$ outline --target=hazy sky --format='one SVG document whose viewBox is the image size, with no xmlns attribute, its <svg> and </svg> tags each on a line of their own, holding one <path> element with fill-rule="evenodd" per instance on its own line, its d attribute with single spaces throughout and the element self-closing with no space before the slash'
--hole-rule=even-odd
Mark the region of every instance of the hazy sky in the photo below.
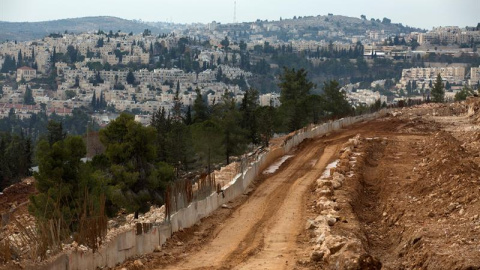
<svg viewBox="0 0 480 270">
<path fill-rule="evenodd" d="M 257 19 L 277 20 L 281 17 L 288 18 L 295 16 L 318 15 L 325 15 L 329 13 L 358 17 L 362 14 L 366 15 L 368 19 L 386 17 L 391 19 L 393 23 L 401 23 L 406 25 L 430 29 L 434 26 L 476 26 L 480 19 L 480 0 L 317 0 L 237 0 L 237 21 L 253 21 Z M 214 21 L 228 23 L 233 21 L 234 7 L 234 0 L 72 0 L 0 0 L 0 21 L 39 21 L 101 15 L 114 16 L 129 19 L 141 19 L 145 21 L 170 21 L 179 23 L 204 22 Z"/>
</svg>

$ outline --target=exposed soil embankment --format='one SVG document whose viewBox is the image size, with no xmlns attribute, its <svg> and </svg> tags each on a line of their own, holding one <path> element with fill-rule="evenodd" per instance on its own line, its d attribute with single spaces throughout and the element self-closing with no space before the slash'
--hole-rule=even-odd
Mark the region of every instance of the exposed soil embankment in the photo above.
<svg viewBox="0 0 480 270">
<path fill-rule="evenodd" d="M 353 175 L 346 178 L 341 187 L 332 192 L 336 221 L 329 225 L 329 234 L 337 241 L 333 244 L 325 244 L 326 237 L 316 238 L 312 261 L 326 268 L 339 269 L 362 269 L 366 267 L 370 269 L 394 269 L 480 269 L 480 200 L 480 167 L 476 159 L 478 153 L 469 151 L 468 142 L 458 140 L 447 131 L 425 130 L 421 120 L 417 129 L 405 134 L 405 128 L 410 128 L 408 124 L 403 126 L 398 132 L 383 137 L 360 140 L 354 151 L 358 153 L 355 161 L 357 166 L 347 167 L 347 175 Z M 320 252 L 314 252 L 320 247 L 328 247 Z M 322 196 L 316 203 L 322 205 Z M 328 216 L 324 210 L 320 213 Z"/>
</svg>

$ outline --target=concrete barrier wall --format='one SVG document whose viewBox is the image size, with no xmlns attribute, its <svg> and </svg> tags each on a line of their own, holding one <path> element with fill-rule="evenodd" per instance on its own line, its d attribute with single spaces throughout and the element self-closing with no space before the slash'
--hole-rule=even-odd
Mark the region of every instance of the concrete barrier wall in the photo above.
<svg viewBox="0 0 480 270">
<path fill-rule="evenodd" d="M 388 110 L 384 109 L 378 112 L 366 115 L 344 118 L 299 130 L 280 147 L 273 149 L 258 156 L 257 160 L 248 166 L 244 172 L 239 174 L 232 179 L 231 185 L 224 189 L 224 195 L 215 193 L 200 201 L 195 202 L 171 215 L 169 223 L 152 227 L 148 232 L 137 235 L 134 229 L 120 234 L 115 237 L 95 253 L 90 252 L 72 251 L 59 255 L 47 265 L 28 267 L 26 269 L 80 270 L 113 267 L 129 258 L 136 256 L 153 252 L 155 247 L 163 245 L 173 233 L 185 228 L 191 227 L 201 219 L 209 215 L 222 205 L 244 193 L 247 188 L 258 175 L 268 166 L 282 156 L 286 154 L 305 139 L 320 136 L 359 122 L 371 120 L 386 114 Z"/>
</svg>

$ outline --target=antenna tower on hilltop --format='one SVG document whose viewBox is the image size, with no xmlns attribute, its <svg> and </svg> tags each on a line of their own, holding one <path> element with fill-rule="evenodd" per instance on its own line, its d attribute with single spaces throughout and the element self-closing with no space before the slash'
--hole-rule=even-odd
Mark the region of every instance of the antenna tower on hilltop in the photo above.
<svg viewBox="0 0 480 270">
<path fill-rule="evenodd" d="M 234 1 L 234 12 L 233 23 L 236 23 L 236 1 Z"/>
</svg>

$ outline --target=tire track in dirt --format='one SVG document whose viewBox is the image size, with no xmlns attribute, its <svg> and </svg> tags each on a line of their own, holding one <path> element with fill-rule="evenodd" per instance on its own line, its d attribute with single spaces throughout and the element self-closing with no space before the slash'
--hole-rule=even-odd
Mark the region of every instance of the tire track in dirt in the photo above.
<svg viewBox="0 0 480 270">
<path fill-rule="evenodd" d="M 164 269 L 230 269 L 236 267 L 248 269 L 255 268 L 258 264 L 267 269 L 274 269 L 291 268 L 294 263 L 296 241 L 299 233 L 303 228 L 303 209 L 305 205 L 303 196 L 312 182 L 316 180 L 336 152 L 337 144 L 326 147 L 320 139 L 305 141 L 296 151 L 294 156 L 285 167 L 266 179 L 255 191 L 246 202 L 235 211 L 230 218 L 218 226 L 214 233 L 215 237 L 199 251 Z M 316 162 L 312 169 L 312 161 Z M 289 261 L 290 267 L 285 262 Z"/>
<path fill-rule="evenodd" d="M 243 257 L 244 260 L 234 269 L 289 269 L 295 266 L 298 249 L 296 240 L 298 236 L 304 228 L 305 218 L 304 219 L 305 198 L 305 194 L 313 182 L 320 177 L 326 167 L 340 148 L 340 144 L 335 144 L 326 146 L 320 158 L 315 160 L 314 166 L 305 174 L 296 180 L 288 190 L 276 215 L 261 226 L 262 232 L 260 235 L 264 243 L 264 248 L 250 258 Z"/>
</svg>

